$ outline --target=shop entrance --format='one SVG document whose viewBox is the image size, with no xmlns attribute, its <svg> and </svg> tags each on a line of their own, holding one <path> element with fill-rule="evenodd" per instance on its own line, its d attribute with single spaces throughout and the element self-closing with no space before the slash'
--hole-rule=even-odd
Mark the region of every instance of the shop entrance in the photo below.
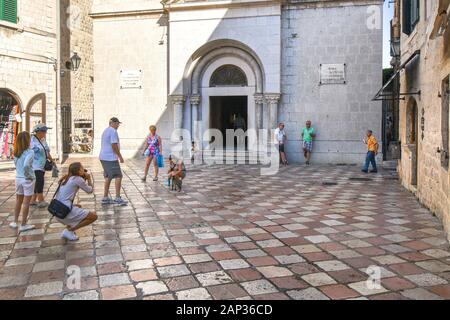
<svg viewBox="0 0 450 320">
<path fill-rule="evenodd" d="M 22 122 L 21 111 L 21 106 L 18 97 L 10 91 L 6 89 L 0 89 L 0 161 L 7 161 L 13 159 L 13 152 L 15 140 L 18 133 L 21 129 Z"/>
</svg>

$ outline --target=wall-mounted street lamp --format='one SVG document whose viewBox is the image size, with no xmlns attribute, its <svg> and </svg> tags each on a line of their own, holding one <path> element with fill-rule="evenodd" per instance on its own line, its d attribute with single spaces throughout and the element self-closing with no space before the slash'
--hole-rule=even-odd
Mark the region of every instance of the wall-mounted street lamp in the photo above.
<svg viewBox="0 0 450 320">
<path fill-rule="evenodd" d="M 64 78 L 66 71 L 70 71 L 75 72 L 79 69 L 82 60 L 80 56 L 75 52 L 74 53 L 70 59 L 70 60 L 65 63 L 64 67 L 61 66 L 60 71 L 60 76 Z M 58 60 L 54 58 L 47 58 L 50 60 L 54 67 L 55 71 L 57 71 L 58 67 Z"/>
<path fill-rule="evenodd" d="M 401 52 L 400 51 L 400 39 L 398 38 L 393 38 L 390 43 L 391 52 L 391 56 L 395 58 L 399 57 Z"/>
<path fill-rule="evenodd" d="M 65 65 L 67 69 L 75 72 L 79 69 L 81 62 L 82 59 L 81 58 L 77 53 L 78 52 L 74 52 L 74 53 L 70 59 L 70 60 L 65 63 Z"/>
<path fill-rule="evenodd" d="M 65 76 L 65 72 L 68 71 L 76 72 L 79 68 L 81 64 L 81 57 L 76 53 L 78 52 L 74 52 L 74 53 L 70 59 L 69 61 L 66 61 L 65 66 L 65 70 L 61 70 L 61 77 L 63 77 Z"/>
<path fill-rule="evenodd" d="M 62 162 L 62 149 L 60 145 L 60 141 L 62 141 L 62 134 L 60 129 L 61 127 L 60 121 L 61 117 L 61 97 L 60 86 L 61 78 L 64 77 L 66 70 L 76 72 L 79 68 L 81 64 L 81 59 L 75 51 L 70 60 L 65 63 L 65 68 L 63 67 L 61 62 L 57 59 L 53 57 L 45 57 L 49 60 L 49 64 L 52 64 L 55 72 L 56 82 L 55 80 L 56 103 L 55 102 L 56 122 L 56 144 L 58 151 L 58 157 Z M 59 71 L 59 76 L 57 75 Z"/>
</svg>

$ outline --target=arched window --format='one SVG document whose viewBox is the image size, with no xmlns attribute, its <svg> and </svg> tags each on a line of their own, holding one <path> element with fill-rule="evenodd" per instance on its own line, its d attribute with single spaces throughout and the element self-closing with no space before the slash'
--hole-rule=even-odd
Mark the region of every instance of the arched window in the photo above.
<svg viewBox="0 0 450 320">
<path fill-rule="evenodd" d="M 247 78 L 245 74 L 239 67 L 232 65 L 224 65 L 220 67 L 212 74 L 210 82 L 210 87 L 227 86 L 247 86 L 248 84 Z"/>
</svg>

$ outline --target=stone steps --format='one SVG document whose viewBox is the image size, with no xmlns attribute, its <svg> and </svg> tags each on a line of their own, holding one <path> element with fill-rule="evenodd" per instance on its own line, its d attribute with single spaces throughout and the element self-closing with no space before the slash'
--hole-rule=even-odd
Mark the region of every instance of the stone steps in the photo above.
<svg viewBox="0 0 450 320">
<path fill-rule="evenodd" d="M 253 163 L 257 163 L 259 158 L 258 154 L 249 152 L 250 151 L 230 150 L 224 150 L 223 153 L 223 160 L 224 162 L 228 162 L 247 163 L 245 164 Z M 211 161 L 216 159 L 216 157 L 209 155 L 209 153 L 208 152 L 204 152 L 203 158 L 205 162 Z"/>
<path fill-rule="evenodd" d="M 0 161 L 0 171 L 7 170 L 11 170 L 15 169 L 14 161 L 12 160 L 7 160 L 3 161 L 4 160 Z"/>
<path fill-rule="evenodd" d="M 382 165 L 383 169 L 394 171 L 398 170 L 397 169 L 398 161 L 396 160 L 391 160 L 389 161 L 383 161 Z"/>
</svg>

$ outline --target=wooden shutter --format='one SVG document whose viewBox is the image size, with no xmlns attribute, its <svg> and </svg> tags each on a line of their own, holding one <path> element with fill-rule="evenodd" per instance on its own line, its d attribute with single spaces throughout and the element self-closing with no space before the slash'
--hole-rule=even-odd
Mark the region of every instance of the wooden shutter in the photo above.
<svg viewBox="0 0 450 320">
<path fill-rule="evenodd" d="M 418 22 L 420 18 L 420 7 L 419 0 L 412 0 L 411 3 L 411 31 L 413 30 L 415 26 Z"/>
<path fill-rule="evenodd" d="M 410 35 L 412 30 L 411 25 L 411 0 L 403 0 L 402 3 L 402 30 L 404 34 Z"/>
<path fill-rule="evenodd" d="M 0 0 L 0 20 L 2 20 L 13 23 L 17 23 L 17 0 Z"/>
<path fill-rule="evenodd" d="M 444 79 L 442 83 L 442 92 L 441 96 L 442 102 L 441 121 L 441 125 L 442 143 L 443 149 L 441 152 L 441 161 L 442 167 L 448 169 L 449 167 L 450 138 L 450 80 L 450 76 Z"/>
</svg>

